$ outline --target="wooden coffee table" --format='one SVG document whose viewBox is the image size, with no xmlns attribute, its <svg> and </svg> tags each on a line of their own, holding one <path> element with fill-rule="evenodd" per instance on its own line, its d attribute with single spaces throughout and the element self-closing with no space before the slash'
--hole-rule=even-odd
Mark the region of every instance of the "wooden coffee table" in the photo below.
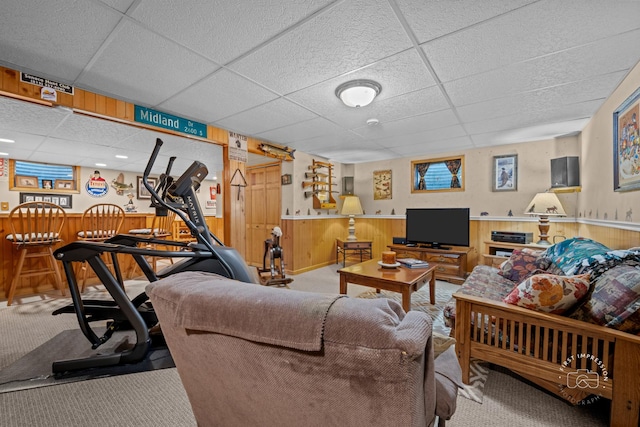
<svg viewBox="0 0 640 427">
<path fill-rule="evenodd" d="M 375 288 L 379 294 L 380 289 L 402 293 L 402 306 L 406 313 L 411 309 L 411 293 L 416 291 L 422 287 L 428 279 L 430 283 L 430 303 L 435 305 L 435 271 L 436 265 L 432 265 L 426 268 L 412 269 L 402 266 L 394 268 L 384 268 L 379 265 L 377 258 L 357 264 L 338 270 L 340 277 L 340 294 L 347 294 L 347 284 L 352 283 Z"/>
</svg>

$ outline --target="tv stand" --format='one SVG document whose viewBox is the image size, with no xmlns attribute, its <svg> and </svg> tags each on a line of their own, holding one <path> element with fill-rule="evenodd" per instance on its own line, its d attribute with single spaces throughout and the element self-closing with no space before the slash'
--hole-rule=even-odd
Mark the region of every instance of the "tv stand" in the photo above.
<svg viewBox="0 0 640 427">
<path fill-rule="evenodd" d="M 388 246 L 389 249 L 397 253 L 397 258 L 414 258 L 426 261 L 431 264 L 436 266 L 435 273 L 437 279 L 443 280 L 458 284 L 462 284 L 466 280 L 467 272 L 467 259 L 469 252 L 473 249 L 470 247 L 457 247 L 438 248 L 400 245 L 393 244 Z"/>
<path fill-rule="evenodd" d="M 423 249 L 431 249 L 446 250 L 450 250 L 453 248 L 451 247 L 443 246 L 439 245 L 419 244 L 413 247 L 415 247 Z"/>
</svg>

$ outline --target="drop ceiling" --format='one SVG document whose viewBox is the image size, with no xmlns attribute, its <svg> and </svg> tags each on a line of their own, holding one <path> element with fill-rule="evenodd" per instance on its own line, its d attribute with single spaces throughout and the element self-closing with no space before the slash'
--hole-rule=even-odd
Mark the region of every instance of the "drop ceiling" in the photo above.
<svg viewBox="0 0 640 427">
<path fill-rule="evenodd" d="M 444 0 L 241 1 L 207 0 L 184 2 L 149 0 L 6 0 L 0 6 L 0 64 L 102 94 L 344 163 L 358 163 L 546 139 L 579 132 L 640 58 L 640 1 Z M 0 97 L 0 138 L 15 136 L 16 144 L 0 144 L 0 152 L 11 151 L 11 157 L 91 166 L 100 159 L 120 170 L 141 170 L 158 133 Z M 353 79 L 372 79 L 381 84 L 383 90 L 370 106 L 355 109 L 344 106 L 334 94 L 336 86 Z M 202 159 L 221 164 L 220 153 L 212 153 L 205 143 L 166 135 L 166 156 L 175 155 L 184 160 Z M 380 123 L 374 127 L 365 123 L 374 117 Z M 114 159 L 116 154 L 130 155 L 128 160 Z"/>
</svg>

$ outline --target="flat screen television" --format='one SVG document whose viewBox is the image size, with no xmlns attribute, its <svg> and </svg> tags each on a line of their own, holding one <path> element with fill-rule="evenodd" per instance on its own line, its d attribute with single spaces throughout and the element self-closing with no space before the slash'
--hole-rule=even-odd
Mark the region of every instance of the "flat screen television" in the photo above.
<svg viewBox="0 0 640 427">
<path fill-rule="evenodd" d="M 437 248 L 441 248 L 445 245 L 456 246 L 469 246 L 469 224 L 470 212 L 469 208 L 412 208 L 406 210 L 406 233 L 405 237 L 407 244 L 414 245 Z"/>
</svg>

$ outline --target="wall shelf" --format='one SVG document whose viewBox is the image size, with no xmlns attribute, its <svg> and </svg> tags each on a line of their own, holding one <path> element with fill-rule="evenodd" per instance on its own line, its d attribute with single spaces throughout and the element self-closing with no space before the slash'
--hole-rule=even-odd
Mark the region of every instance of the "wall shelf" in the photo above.
<svg viewBox="0 0 640 427">
<path fill-rule="evenodd" d="M 313 160 L 313 164 L 308 167 L 311 172 L 305 173 L 305 177 L 312 181 L 304 181 L 301 186 L 306 190 L 304 194 L 306 198 L 313 197 L 313 209 L 335 209 L 337 205 L 335 199 L 332 194 L 338 192 L 332 190 L 334 185 L 332 173 L 334 164 Z"/>
</svg>

